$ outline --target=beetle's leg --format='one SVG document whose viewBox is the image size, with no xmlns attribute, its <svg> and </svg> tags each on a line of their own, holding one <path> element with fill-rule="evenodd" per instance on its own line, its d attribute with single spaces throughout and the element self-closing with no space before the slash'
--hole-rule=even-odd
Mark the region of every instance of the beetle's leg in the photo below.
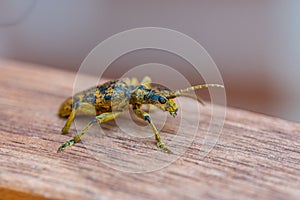
<svg viewBox="0 0 300 200">
<path fill-rule="evenodd" d="M 162 150 L 166 152 L 170 152 L 170 151 L 162 141 L 158 131 L 156 127 L 153 123 L 149 114 L 150 113 L 144 112 L 146 111 L 139 109 L 141 108 L 133 108 L 134 113 L 140 118 L 147 121 L 151 126 L 155 135 L 155 138 L 157 142 L 157 147 L 161 148 Z"/>
<path fill-rule="evenodd" d="M 135 86 L 139 85 L 138 79 L 136 78 L 131 78 L 130 81 L 129 85 L 131 85 Z"/>
<path fill-rule="evenodd" d="M 92 104 L 86 103 L 78 103 L 72 110 L 63 128 L 62 129 L 62 134 L 67 134 L 74 119 L 75 115 L 79 113 L 79 114 L 83 114 L 94 115 L 96 114 L 95 109 L 95 108 Z"/>
<path fill-rule="evenodd" d="M 152 82 L 150 77 L 149 76 L 145 76 L 141 82 L 140 84 L 145 86 L 146 88 L 150 89 L 151 87 L 151 82 Z"/>
<path fill-rule="evenodd" d="M 99 115 L 94 118 L 96 119 L 91 120 L 80 132 L 73 137 L 73 139 L 68 140 L 59 147 L 57 152 L 60 152 L 68 147 L 73 145 L 73 144 L 78 142 L 80 141 L 82 136 L 96 123 L 100 124 L 114 119 L 115 118 L 119 115 L 121 114 L 121 112 L 118 112 L 114 113 L 104 113 Z"/>
<path fill-rule="evenodd" d="M 63 135 L 64 134 L 67 134 L 74 119 L 76 111 L 76 109 L 72 109 L 72 110 L 64 126 L 61 131 Z"/>
</svg>

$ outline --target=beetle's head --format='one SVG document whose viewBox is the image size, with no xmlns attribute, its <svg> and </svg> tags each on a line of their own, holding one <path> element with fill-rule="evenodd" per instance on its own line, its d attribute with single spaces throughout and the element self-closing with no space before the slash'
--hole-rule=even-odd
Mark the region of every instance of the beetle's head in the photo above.
<svg viewBox="0 0 300 200">
<path fill-rule="evenodd" d="M 155 89 L 155 92 L 153 96 L 151 97 L 156 101 L 153 104 L 159 108 L 164 111 L 168 111 L 174 118 L 176 116 L 178 111 L 178 107 L 175 102 L 174 100 L 175 96 L 174 98 L 170 98 L 171 91 L 168 89 L 163 89 L 157 88 L 159 89 Z"/>
</svg>

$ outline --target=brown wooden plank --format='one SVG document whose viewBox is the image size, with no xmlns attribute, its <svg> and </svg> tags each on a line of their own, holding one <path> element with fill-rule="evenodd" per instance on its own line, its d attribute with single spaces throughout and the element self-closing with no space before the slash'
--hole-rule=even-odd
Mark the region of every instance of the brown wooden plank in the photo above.
<svg viewBox="0 0 300 200">
<path fill-rule="evenodd" d="M 163 160 L 168 161 L 170 155 L 163 153 L 157 153 L 152 137 L 144 139 L 132 139 L 118 128 L 118 121 L 102 125 L 104 133 L 100 133 L 99 146 L 105 150 L 102 155 L 106 155 L 102 161 L 97 160 L 87 149 L 88 136 L 81 142 L 61 153 L 56 153 L 58 146 L 63 142 L 71 137 L 71 135 L 61 135 L 60 131 L 66 120 L 57 117 L 56 113 L 59 105 L 67 97 L 71 95 L 75 74 L 71 72 L 12 61 L 0 61 L 0 68 L 0 135 L 0 199 L 11 199 L 15 198 L 32 199 L 70 199 L 74 198 L 95 199 L 124 199 L 141 198 L 162 199 L 166 198 L 181 199 L 285 199 L 297 199 L 300 195 L 300 124 L 236 109 L 228 108 L 226 120 L 222 133 L 217 144 L 209 154 L 203 158 L 199 157 L 199 152 L 210 117 L 210 105 L 201 108 L 201 123 L 193 144 L 181 157 L 169 165 L 153 172 L 137 173 L 128 173 L 114 169 L 108 166 L 131 171 L 135 166 L 144 166 L 139 159 L 130 159 L 123 161 L 125 153 L 149 156 L 150 162 L 154 155 L 158 155 L 153 167 Z M 178 126 L 178 119 L 168 119 L 161 133 L 162 137 L 167 141 Z M 194 107 L 195 101 L 184 99 L 185 104 L 190 106 L 190 114 L 184 132 L 188 135 L 195 117 Z M 74 126 L 70 132 L 75 132 Z M 94 126 L 94 131 L 99 130 Z"/>
</svg>

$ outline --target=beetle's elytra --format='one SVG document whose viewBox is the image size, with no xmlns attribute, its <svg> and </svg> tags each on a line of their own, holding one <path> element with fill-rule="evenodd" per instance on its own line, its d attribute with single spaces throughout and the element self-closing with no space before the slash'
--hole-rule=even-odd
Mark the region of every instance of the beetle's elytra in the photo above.
<svg viewBox="0 0 300 200">
<path fill-rule="evenodd" d="M 147 75 L 140 84 L 135 77 L 131 79 L 127 78 L 119 80 L 110 81 L 84 91 L 80 92 L 65 100 L 59 108 L 58 116 L 68 118 L 62 130 L 62 134 L 67 134 L 77 112 L 88 114 L 96 114 L 96 117 L 86 125 L 84 129 L 82 130 L 71 139 L 62 144 L 58 149 L 59 152 L 80 141 L 82 136 L 96 123 L 100 124 L 114 119 L 123 112 L 131 107 L 138 118 L 147 121 L 152 127 L 155 137 L 157 147 L 168 153 L 169 151 L 165 144 L 162 140 L 156 127 L 153 123 L 149 114 L 140 108 L 144 104 L 150 104 L 157 107 L 163 111 L 167 111 L 174 117 L 177 115 L 178 108 L 174 100 L 178 96 L 194 97 L 187 92 L 209 87 L 224 87 L 223 85 L 215 84 L 205 84 L 193 86 L 188 88 L 174 91 L 170 91 L 169 89 L 151 88 L 151 80 Z M 197 99 L 200 103 L 204 102 L 199 98 L 198 98 Z"/>
</svg>

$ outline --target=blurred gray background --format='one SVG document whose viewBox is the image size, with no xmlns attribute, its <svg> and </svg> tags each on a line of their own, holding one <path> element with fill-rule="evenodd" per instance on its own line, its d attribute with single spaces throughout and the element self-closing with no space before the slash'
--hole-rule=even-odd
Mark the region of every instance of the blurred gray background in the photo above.
<svg viewBox="0 0 300 200">
<path fill-rule="evenodd" d="M 266 114 L 300 122 L 300 108 L 299 104 L 300 94 L 299 88 L 300 60 L 300 0 L 253 0 L 249 1 L 237 0 L 216 1 L 208 0 L 187 1 L 169 0 L 160 1 L 126 0 L 21 0 L 0 0 L 0 57 L 35 63 L 76 71 L 87 54 L 99 43 L 112 35 L 132 28 L 149 26 L 169 28 L 179 31 L 195 39 L 207 50 L 217 65 L 224 79 L 229 105 Z M 185 62 L 173 55 L 150 50 L 142 52 L 137 52 L 121 58 L 115 62 L 105 75 L 110 78 L 116 78 L 135 65 L 150 62 L 158 62 L 179 68 L 187 67 Z M 193 71 L 187 70 L 187 74 L 192 77 Z"/>
</svg>

